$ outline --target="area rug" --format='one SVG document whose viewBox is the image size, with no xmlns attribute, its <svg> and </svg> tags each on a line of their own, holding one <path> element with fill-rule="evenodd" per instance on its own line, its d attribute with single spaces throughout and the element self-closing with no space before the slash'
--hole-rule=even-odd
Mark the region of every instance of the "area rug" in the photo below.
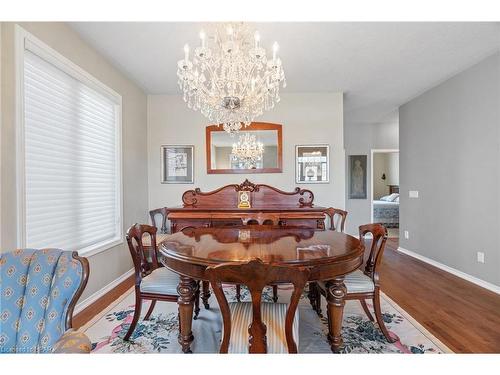
<svg viewBox="0 0 500 375">
<path fill-rule="evenodd" d="M 178 331 L 177 304 L 169 302 L 157 302 L 155 309 L 149 321 L 140 320 L 128 343 L 122 339 L 127 331 L 133 316 L 134 306 L 134 291 L 131 289 L 82 328 L 92 341 L 92 353 L 182 353 L 177 340 Z M 364 313 L 359 301 L 347 301 L 345 307 L 342 332 L 344 343 L 341 353 L 450 353 L 449 349 L 420 325 L 399 306 L 382 293 L 381 300 L 384 321 L 391 335 L 398 340 L 394 343 L 388 343 L 376 323 L 371 322 Z M 299 316 L 299 353 L 331 353 L 326 337 L 328 330 L 326 315 L 319 316 L 312 310 L 305 292 L 301 298 L 298 310 Z M 195 338 L 191 346 L 193 353 L 217 353 L 219 348 L 222 328 L 222 320 L 217 302 L 213 294 L 210 300 L 210 310 L 205 310 L 202 305 L 198 319 L 193 321 L 192 331 Z M 288 302 L 292 288 L 284 286 L 279 288 L 279 302 Z M 227 285 L 224 289 L 229 301 L 235 301 L 235 287 Z M 263 299 L 271 303 L 272 290 L 268 289 L 263 294 Z M 242 286 L 242 301 L 250 301 L 249 292 Z M 149 306 L 149 302 L 144 302 L 142 316 L 144 316 Z M 322 298 L 323 312 L 326 312 L 326 301 Z M 372 306 L 368 304 L 369 308 L 373 312 Z"/>
</svg>

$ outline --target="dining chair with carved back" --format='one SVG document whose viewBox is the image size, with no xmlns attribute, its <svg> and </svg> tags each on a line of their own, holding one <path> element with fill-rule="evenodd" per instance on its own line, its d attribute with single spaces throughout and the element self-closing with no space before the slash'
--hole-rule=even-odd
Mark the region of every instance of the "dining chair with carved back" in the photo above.
<svg viewBox="0 0 500 375">
<path fill-rule="evenodd" d="M 264 213 L 258 213 L 254 215 L 248 215 L 242 219 L 243 225 L 279 225 L 279 217 L 275 215 Z M 274 284 L 276 285 L 271 285 L 273 292 L 273 302 L 277 303 L 278 299 L 278 285 Z M 241 285 L 237 283 L 236 288 L 236 298 L 238 302 L 241 301 Z"/>
<path fill-rule="evenodd" d="M 150 210 L 149 212 L 151 220 L 153 226 L 157 228 L 156 239 L 156 244 L 157 246 L 168 238 L 169 234 L 169 230 L 167 228 L 167 213 L 168 215 L 167 207 L 157 208 L 159 209 Z M 142 243 L 146 246 L 150 246 L 149 236 L 145 236 Z"/>
<path fill-rule="evenodd" d="M 179 275 L 165 267 L 160 267 L 160 263 L 158 259 L 157 242 L 156 236 L 157 232 L 157 227 L 144 224 L 134 224 L 127 231 L 126 237 L 131 256 L 133 260 L 135 275 L 135 306 L 133 319 L 125 336 L 124 340 L 128 341 L 133 333 L 141 314 L 142 300 L 150 300 L 151 304 L 143 320 L 148 320 L 153 312 L 155 305 L 157 301 L 177 302 L 179 296 L 177 291 L 177 287 L 179 283 Z M 197 319 L 199 311 L 199 287 L 195 295 L 195 312 L 194 319 Z M 152 248 L 152 252 L 148 252 L 144 242 L 144 238 L 148 238 L 148 242 Z"/>
<path fill-rule="evenodd" d="M 339 231 L 343 233 L 345 229 L 345 224 L 348 213 L 347 211 L 336 208 L 334 208 L 333 211 L 330 229 Z"/>
<path fill-rule="evenodd" d="M 329 217 L 329 223 L 330 225 L 328 229 L 331 230 L 344 233 L 345 228 L 345 224 L 348 213 L 347 211 L 340 209 L 331 207 L 325 211 L 325 215 Z M 310 282 L 308 285 L 308 292 L 307 296 L 314 311 L 319 315 L 321 315 L 321 294 L 316 282 Z"/>
<path fill-rule="evenodd" d="M 168 212 L 167 207 L 162 207 L 160 208 L 154 209 L 149 211 L 149 214 L 151 219 L 152 225 L 158 228 L 157 235 L 160 234 L 166 234 L 168 233 L 167 224 L 167 216 Z M 159 219 L 159 221 L 157 221 L 157 216 Z"/>
<path fill-rule="evenodd" d="M 167 228 L 167 223 L 168 209 L 169 208 L 165 207 L 154 209 L 149 211 L 150 216 L 153 227 L 154 225 L 157 229 L 156 241 L 157 249 L 160 244 L 167 239 L 170 234 Z M 201 297 L 205 308 L 209 310 L 209 303 L 208 301 L 210 296 L 209 285 L 207 281 L 202 281 L 202 292 Z M 143 240 L 143 244 L 147 249 L 148 252 L 152 252 L 151 244 L 149 236 L 144 236 Z M 163 267 L 163 265 L 159 263 L 159 267 Z M 197 282 L 200 284 L 200 281 Z"/>
<path fill-rule="evenodd" d="M 336 208 L 330 208 L 325 211 L 325 213 L 329 218 L 330 225 L 329 229 L 331 230 L 335 230 L 340 232 L 344 232 L 346 219 L 348 214 L 348 212 L 344 210 Z"/>
<path fill-rule="evenodd" d="M 369 254 L 363 270 L 359 269 L 345 276 L 344 282 L 346 289 L 345 300 L 359 300 L 365 313 L 372 322 L 374 319 L 367 305 L 366 300 L 371 299 L 373 303 L 376 321 L 383 334 L 389 343 L 396 341 L 389 333 L 384 323 L 380 303 L 380 293 L 379 276 L 377 271 L 378 267 L 381 262 L 387 239 L 387 229 L 380 223 L 361 225 L 359 228 L 359 235 L 361 243 L 367 245 L 367 235 L 371 234 L 371 242 Z M 318 289 L 322 295 L 326 296 L 326 284 L 322 282 L 317 283 Z"/>
<path fill-rule="evenodd" d="M 298 307 L 299 300 L 309 276 L 309 269 L 302 267 L 290 267 L 263 263 L 260 259 L 254 259 L 244 263 L 225 263 L 207 268 L 207 274 L 220 307 L 223 320 L 223 332 L 220 349 L 220 353 L 298 353 Z M 265 286 L 281 282 L 287 282 L 293 284 L 294 288 L 289 304 L 283 303 L 270 303 L 262 302 L 262 293 Z M 223 290 L 223 283 L 234 283 L 246 285 L 250 293 L 251 302 L 233 302 L 229 303 Z"/>
<path fill-rule="evenodd" d="M 149 211 L 150 217 L 151 217 L 152 225 L 157 228 L 156 237 L 156 248 L 158 248 L 159 244 L 165 240 L 169 235 L 166 227 L 167 209 L 168 208 L 164 207 Z M 151 244 L 151 236 L 145 232 L 142 240 L 142 244 L 144 248 L 148 262 L 152 262 L 152 253 L 154 248 Z M 159 268 L 163 266 L 162 264 L 158 264 Z M 159 221 L 156 220 L 159 215 Z"/>
</svg>

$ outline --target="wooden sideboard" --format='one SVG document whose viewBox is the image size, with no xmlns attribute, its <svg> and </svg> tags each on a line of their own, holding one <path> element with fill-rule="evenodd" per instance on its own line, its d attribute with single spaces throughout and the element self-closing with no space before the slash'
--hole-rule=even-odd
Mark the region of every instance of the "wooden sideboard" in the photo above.
<svg viewBox="0 0 500 375">
<path fill-rule="evenodd" d="M 209 192 L 203 192 L 198 188 L 184 192 L 182 199 L 183 205 L 178 207 L 169 207 L 165 209 L 167 217 L 170 221 L 170 232 L 174 233 L 189 227 L 210 227 L 253 224 L 268 224 L 284 226 L 298 226 L 321 230 L 325 230 L 325 217 L 328 216 L 332 219 L 336 209 L 317 206 L 313 205 L 314 195 L 310 190 L 297 188 L 291 192 L 286 192 L 265 184 L 254 184 L 247 179 L 240 184 L 227 185 Z M 251 208 L 238 208 L 238 193 L 242 191 L 247 191 L 250 196 Z"/>
</svg>

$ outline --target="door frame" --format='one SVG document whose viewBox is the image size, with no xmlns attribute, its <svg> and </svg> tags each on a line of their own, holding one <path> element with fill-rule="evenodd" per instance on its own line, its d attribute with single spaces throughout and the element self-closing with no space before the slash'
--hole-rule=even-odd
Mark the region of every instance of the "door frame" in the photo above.
<svg viewBox="0 0 500 375">
<path fill-rule="evenodd" d="M 370 160 L 370 186 L 371 190 L 370 195 L 370 221 L 372 224 L 374 220 L 373 217 L 374 212 L 373 207 L 374 188 L 373 183 L 374 179 L 373 174 L 374 158 L 374 154 L 379 153 L 393 153 L 397 152 L 399 155 L 399 149 L 371 149 Z M 398 164 L 398 170 L 399 168 L 399 162 Z"/>
</svg>

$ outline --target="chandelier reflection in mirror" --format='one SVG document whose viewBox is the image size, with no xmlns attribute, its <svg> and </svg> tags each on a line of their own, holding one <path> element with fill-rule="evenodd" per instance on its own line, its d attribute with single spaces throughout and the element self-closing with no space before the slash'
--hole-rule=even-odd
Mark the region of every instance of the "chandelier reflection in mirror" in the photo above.
<svg viewBox="0 0 500 375">
<path fill-rule="evenodd" d="M 183 97 L 188 106 L 194 110 L 198 110 L 212 122 L 223 126 L 224 130 L 230 133 L 237 132 L 244 126 L 248 126 L 252 121 L 266 110 L 272 109 L 276 103 L 280 101 L 279 91 L 281 85 L 286 86 L 285 76 L 281 61 L 277 54 L 279 47 L 277 43 L 273 44 L 272 58 L 266 57 L 266 51 L 261 45 L 258 31 L 252 32 L 246 24 L 229 24 L 225 26 L 215 26 L 213 35 L 207 36 L 204 31 L 200 31 L 200 45 L 194 51 L 191 59 L 189 45 L 184 46 L 185 57 L 178 62 L 178 83 L 183 93 Z"/>
<path fill-rule="evenodd" d="M 257 165 L 262 159 L 264 151 L 264 147 L 263 143 L 257 141 L 255 136 L 247 132 L 242 135 L 240 135 L 238 143 L 233 143 L 232 150 L 232 155 L 235 160 L 243 164 L 243 168 L 247 169 L 251 169 L 256 168 Z"/>
</svg>

